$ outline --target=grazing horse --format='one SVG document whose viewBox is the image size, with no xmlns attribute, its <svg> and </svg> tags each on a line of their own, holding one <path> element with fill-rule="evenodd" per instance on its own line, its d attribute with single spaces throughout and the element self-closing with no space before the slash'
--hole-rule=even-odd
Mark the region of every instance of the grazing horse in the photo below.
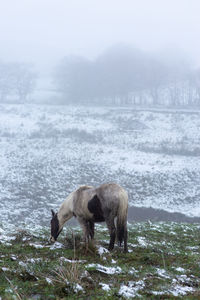
<svg viewBox="0 0 200 300">
<path fill-rule="evenodd" d="M 103 222 L 105 221 L 109 230 L 110 236 L 109 250 L 113 250 L 116 236 L 120 245 L 124 240 L 124 252 L 128 252 L 127 245 L 127 222 L 128 200 L 128 194 L 122 187 L 114 183 L 109 183 L 107 184 L 103 184 L 97 188 L 90 186 L 82 186 L 70 194 L 62 204 L 56 214 L 52 209 L 51 232 L 50 242 L 55 242 L 63 228 L 64 223 L 75 216 L 83 229 L 84 239 L 87 250 L 89 239 L 93 240 L 94 236 L 94 223 L 99 222 Z M 115 217 L 116 219 L 116 227 L 115 224 Z"/>
</svg>

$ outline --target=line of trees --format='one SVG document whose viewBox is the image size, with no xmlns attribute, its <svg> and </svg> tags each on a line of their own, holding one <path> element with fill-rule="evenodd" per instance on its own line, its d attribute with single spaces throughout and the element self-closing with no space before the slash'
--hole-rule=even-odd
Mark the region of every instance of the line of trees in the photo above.
<svg viewBox="0 0 200 300">
<path fill-rule="evenodd" d="M 54 76 L 54 83 L 58 91 L 62 93 L 62 98 L 64 103 L 81 103 L 116 104 L 124 105 L 128 104 L 159 105 L 177 106 L 184 105 L 200 105 L 200 70 L 193 70 L 190 64 L 184 56 L 180 55 L 174 56 L 172 55 L 168 57 L 150 54 L 126 45 L 118 45 L 109 49 L 93 61 L 87 59 L 79 56 L 69 56 L 64 58 L 55 69 Z"/>
<path fill-rule="evenodd" d="M 53 78 L 54 86 L 53 91 L 61 93 L 61 101 L 65 104 L 72 103 L 76 104 L 89 103 L 96 104 L 129 105 L 194 106 L 200 106 L 200 69 L 195 70 L 185 56 L 180 53 L 176 55 L 168 51 L 164 54 L 151 54 L 132 47 L 128 45 L 117 45 L 108 49 L 93 61 L 79 56 L 69 56 L 62 59 L 55 69 Z M 6 63 L 0 62 L 0 102 L 7 102 L 9 101 L 21 103 L 27 101 L 28 96 L 32 94 L 36 88 L 36 74 L 31 64 L 19 63 Z M 45 89 L 46 93 L 52 90 Z M 51 99 L 55 99 L 55 93 Z"/>
<path fill-rule="evenodd" d="M 19 63 L 6 63 L 0 62 L 0 102 L 4 102 L 8 101 L 13 98 L 15 100 L 13 101 L 22 102 L 26 101 L 27 97 L 34 91 L 36 84 L 36 74 L 33 70 L 33 66 L 31 64 Z"/>
</svg>

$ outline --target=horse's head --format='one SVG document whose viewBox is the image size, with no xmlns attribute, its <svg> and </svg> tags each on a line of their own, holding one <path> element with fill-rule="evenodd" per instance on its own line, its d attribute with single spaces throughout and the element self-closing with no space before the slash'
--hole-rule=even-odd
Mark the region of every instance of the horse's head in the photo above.
<svg viewBox="0 0 200 300">
<path fill-rule="evenodd" d="M 51 209 L 52 214 L 51 225 L 51 235 L 50 240 L 51 242 L 55 242 L 58 236 L 61 231 L 60 229 L 59 222 L 58 218 L 57 213 L 56 213 L 52 210 Z"/>
</svg>

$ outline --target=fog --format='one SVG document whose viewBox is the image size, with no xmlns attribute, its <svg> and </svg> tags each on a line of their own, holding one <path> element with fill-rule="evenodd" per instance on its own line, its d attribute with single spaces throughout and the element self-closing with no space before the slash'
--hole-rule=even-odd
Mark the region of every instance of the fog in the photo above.
<svg viewBox="0 0 200 300">
<path fill-rule="evenodd" d="M 48 75 L 52 68 L 61 58 L 70 54 L 79 55 L 92 59 L 96 57 L 112 45 L 118 43 L 130 44 L 142 50 L 154 52 L 163 52 L 163 49 L 178 49 L 186 53 L 197 67 L 200 63 L 200 41 L 199 37 L 200 29 L 199 15 L 200 7 L 200 2 L 197 0 L 186 1 L 188 0 L 170 0 L 166 1 L 152 0 L 148 1 L 144 0 L 140 1 L 130 0 L 123 1 L 115 0 L 106 1 L 80 0 L 57 0 L 45 0 L 41 1 L 37 0 L 20 0 L 16 1 L 10 0 L 0 2 L 0 42 L 1 46 L 0 61 L 15 61 L 35 63 L 38 70 L 43 74 Z"/>
<path fill-rule="evenodd" d="M 200 40 L 199 1 L 190 0 L 145 0 L 135 1 L 53 0 L 8 0 L 0 2 L 0 179 L 0 208 L 3 220 L 24 221 L 28 224 L 36 221 L 45 224 L 49 223 L 49 212 L 51 208 L 56 209 L 69 192 L 84 184 L 97 186 L 104 182 L 117 182 L 126 188 L 130 196 L 129 207 L 143 207 L 140 214 L 146 219 L 189 220 L 200 216 L 199 200 L 200 194 L 200 171 L 199 166 L 200 146 Z M 136 219 L 138 212 L 134 213 L 132 208 L 129 214 Z M 187 216 L 173 215 L 167 214 L 177 213 Z"/>
</svg>

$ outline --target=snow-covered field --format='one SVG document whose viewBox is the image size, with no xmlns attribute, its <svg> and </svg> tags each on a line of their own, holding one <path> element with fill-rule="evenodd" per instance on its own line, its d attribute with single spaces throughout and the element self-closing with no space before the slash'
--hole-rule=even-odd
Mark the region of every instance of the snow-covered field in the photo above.
<svg viewBox="0 0 200 300">
<path fill-rule="evenodd" d="M 116 181 L 129 191 L 130 205 L 157 208 L 172 212 L 180 212 L 190 216 L 200 216 L 200 112 L 135 110 L 131 108 L 88 107 L 28 105 L 0 105 L 0 209 L 2 222 L 32 224 L 30 223 L 45 224 L 49 223 L 51 208 L 56 209 L 65 198 L 67 194 L 82 184 L 98 185 L 104 182 Z"/>
</svg>

